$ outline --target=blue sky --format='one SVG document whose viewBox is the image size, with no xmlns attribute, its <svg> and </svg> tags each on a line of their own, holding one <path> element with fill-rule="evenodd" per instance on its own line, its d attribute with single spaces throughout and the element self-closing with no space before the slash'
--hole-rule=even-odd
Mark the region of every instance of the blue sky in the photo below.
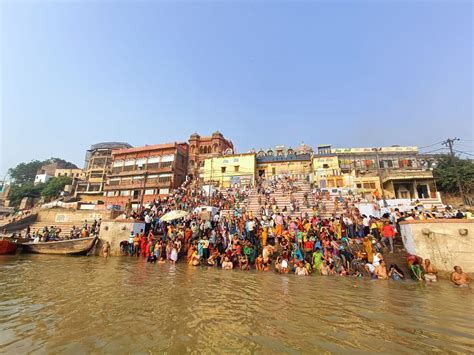
<svg viewBox="0 0 474 355">
<path fill-rule="evenodd" d="M 451 136 L 465 138 L 463 150 L 472 151 L 473 128 L 472 5 L 469 1 L 335 1 L 221 1 L 163 2 L 153 1 L 1 2 L 1 150 L 0 175 L 19 162 L 58 156 L 82 166 L 85 152 L 91 144 L 104 141 L 126 141 L 135 146 L 185 140 L 193 131 L 205 136 L 218 129 L 233 141 L 239 152 L 280 144 L 295 146 L 303 142 L 312 145 L 331 143 L 334 147 L 404 145 L 429 145 Z"/>
</svg>

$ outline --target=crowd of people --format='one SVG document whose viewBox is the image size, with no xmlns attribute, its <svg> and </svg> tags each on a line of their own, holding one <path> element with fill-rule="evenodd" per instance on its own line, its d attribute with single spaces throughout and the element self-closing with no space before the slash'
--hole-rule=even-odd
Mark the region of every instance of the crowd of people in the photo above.
<svg viewBox="0 0 474 355">
<path fill-rule="evenodd" d="M 417 256 L 409 255 L 406 262 L 409 271 L 408 275 L 403 272 L 404 267 L 395 263 L 386 263 L 387 255 L 394 252 L 395 245 L 394 240 L 400 234 L 399 221 L 417 217 L 395 209 L 379 218 L 363 215 L 350 200 L 341 199 L 341 213 L 328 218 L 321 217 L 318 206 L 312 206 L 312 213 L 305 212 L 295 217 L 279 209 L 272 197 L 272 193 L 279 189 L 289 193 L 297 191 L 292 180 L 284 179 L 256 186 L 264 209 L 258 217 L 244 207 L 250 191 L 244 187 L 234 187 L 208 196 L 188 182 L 165 199 L 159 199 L 145 209 L 138 211 L 127 211 L 127 217 L 144 220 L 145 228 L 137 233 L 131 233 L 129 239 L 121 242 L 122 254 L 146 258 L 150 263 L 183 262 L 195 267 L 200 266 L 218 267 L 228 270 L 232 269 L 266 271 L 273 270 L 278 273 L 292 273 L 303 276 L 314 274 L 347 277 L 367 277 L 384 280 L 390 279 L 395 281 L 411 278 L 435 283 L 439 274 L 436 268 L 429 260 L 422 260 Z M 186 217 L 171 221 L 162 221 L 163 216 L 175 209 L 187 211 Z M 231 212 L 226 214 L 199 212 L 195 208 L 204 204 Z M 457 266 L 454 282 L 460 285 L 469 284 L 470 278 Z M 322 196 L 318 201 L 324 204 Z"/>
<path fill-rule="evenodd" d="M 31 241 L 35 243 L 44 242 L 67 240 L 81 238 L 86 238 L 94 235 L 98 235 L 100 231 L 101 219 L 95 220 L 90 224 L 86 219 L 83 223 L 81 227 L 72 226 L 68 234 L 64 234 L 60 226 L 44 226 L 40 228 L 33 229 L 28 225 L 24 232 L 24 236 L 20 231 L 18 234 L 14 233 L 11 237 L 15 239 L 21 239 Z"/>
</svg>

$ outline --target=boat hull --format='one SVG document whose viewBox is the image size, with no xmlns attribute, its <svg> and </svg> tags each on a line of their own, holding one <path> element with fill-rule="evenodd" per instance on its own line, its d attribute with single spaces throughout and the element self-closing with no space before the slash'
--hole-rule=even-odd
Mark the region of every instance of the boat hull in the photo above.
<svg viewBox="0 0 474 355">
<path fill-rule="evenodd" d="M 18 247 L 18 245 L 9 241 L 5 240 L 0 240 L 0 255 L 16 254 L 15 253 Z"/>
<path fill-rule="evenodd" d="M 89 237 L 87 238 L 81 238 L 69 240 L 34 243 L 22 243 L 22 251 L 28 253 L 44 254 L 67 255 L 84 255 L 88 253 L 93 247 L 98 237 Z"/>
</svg>

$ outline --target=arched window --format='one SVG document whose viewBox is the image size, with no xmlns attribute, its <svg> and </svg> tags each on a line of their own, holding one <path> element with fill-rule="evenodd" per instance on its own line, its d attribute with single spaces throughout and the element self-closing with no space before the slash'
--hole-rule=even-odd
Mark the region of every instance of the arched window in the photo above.
<svg viewBox="0 0 474 355">
<path fill-rule="evenodd" d="M 203 154 L 204 153 L 204 149 L 202 145 L 199 150 L 200 154 Z"/>
<path fill-rule="evenodd" d="M 191 145 L 191 149 L 190 149 L 192 154 L 194 154 L 195 150 L 195 146 L 193 145 Z"/>
<path fill-rule="evenodd" d="M 218 148 L 218 146 L 219 145 L 215 144 L 214 143 L 213 150 L 214 153 L 217 152 Z"/>
</svg>

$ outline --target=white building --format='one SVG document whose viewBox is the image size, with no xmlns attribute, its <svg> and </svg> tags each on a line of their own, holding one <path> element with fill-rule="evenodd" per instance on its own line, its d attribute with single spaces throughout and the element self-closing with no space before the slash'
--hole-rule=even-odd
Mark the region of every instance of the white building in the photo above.
<svg viewBox="0 0 474 355">
<path fill-rule="evenodd" d="M 40 173 L 42 174 L 38 174 L 35 176 L 34 185 L 36 185 L 40 183 L 45 183 L 49 180 L 55 176 L 50 175 L 47 173 Z"/>
</svg>

